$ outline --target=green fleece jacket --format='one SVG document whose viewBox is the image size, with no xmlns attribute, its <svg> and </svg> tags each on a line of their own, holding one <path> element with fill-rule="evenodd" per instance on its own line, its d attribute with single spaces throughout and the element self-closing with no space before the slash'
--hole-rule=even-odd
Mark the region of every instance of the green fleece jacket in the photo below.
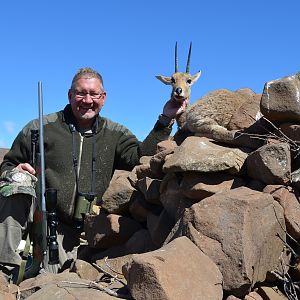
<svg viewBox="0 0 300 300">
<path fill-rule="evenodd" d="M 125 127 L 106 118 L 98 116 L 98 126 L 95 133 L 96 141 L 96 165 L 95 188 L 97 199 L 101 199 L 103 194 L 108 186 L 115 169 L 131 170 L 134 166 L 138 164 L 141 156 L 152 155 L 155 153 L 157 143 L 168 138 L 172 130 L 163 126 L 158 121 L 152 130 L 143 142 L 139 142 L 135 136 Z M 44 116 L 45 179 L 46 181 L 46 188 L 54 188 L 58 190 L 58 197 L 57 212 L 60 220 L 71 224 L 74 209 L 75 193 L 75 174 L 72 157 L 72 134 L 68 124 L 73 124 L 76 128 L 76 122 L 71 110 L 70 105 L 67 105 L 64 110 Z M 5 156 L 0 168 L 1 173 L 6 170 L 12 169 L 20 163 L 30 162 L 31 154 L 31 134 L 30 129 L 38 129 L 38 120 L 33 120 L 27 124 L 17 136 L 10 150 Z M 82 135 L 76 130 L 74 134 L 76 143 L 76 151 L 78 158 L 79 175 L 78 179 L 78 191 L 83 192 L 90 192 L 92 173 L 91 169 L 92 161 L 92 144 L 93 139 L 92 135 Z"/>
</svg>

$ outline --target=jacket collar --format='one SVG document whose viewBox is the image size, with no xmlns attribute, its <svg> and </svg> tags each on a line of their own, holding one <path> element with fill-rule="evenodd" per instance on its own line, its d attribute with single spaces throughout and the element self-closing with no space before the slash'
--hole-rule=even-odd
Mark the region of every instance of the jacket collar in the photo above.
<svg viewBox="0 0 300 300">
<path fill-rule="evenodd" d="M 64 109 L 63 112 L 63 117 L 62 115 L 63 122 L 65 122 L 68 126 L 71 124 L 73 124 L 77 130 L 77 123 L 76 119 L 73 114 L 70 104 L 67 104 Z M 96 133 L 103 127 L 104 119 L 98 115 L 95 120 L 92 130 Z"/>
</svg>

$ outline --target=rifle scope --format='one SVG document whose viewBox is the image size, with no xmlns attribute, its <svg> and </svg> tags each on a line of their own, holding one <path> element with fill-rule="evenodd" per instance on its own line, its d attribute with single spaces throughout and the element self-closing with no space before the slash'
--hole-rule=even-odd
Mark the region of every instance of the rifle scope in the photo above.
<svg viewBox="0 0 300 300">
<path fill-rule="evenodd" d="M 57 221 L 56 211 L 57 199 L 57 190 L 53 188 L 48 188 L 45 192 L 46 207 L 47 213 L 47 225 L 48 229 L 47 242 L 49 250 L 49 262 L 47 262 L 51 265 L 58 264 L 59 262 L 59 255 L 57 238 L 56 231 L 58 222 Z"/>
</svg>

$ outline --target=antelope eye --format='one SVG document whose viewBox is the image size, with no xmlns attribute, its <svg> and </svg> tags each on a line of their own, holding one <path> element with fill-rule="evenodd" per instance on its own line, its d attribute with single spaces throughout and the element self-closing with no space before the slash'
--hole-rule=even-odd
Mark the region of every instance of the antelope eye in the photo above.
<svg viewBox="0 0 300 300">
<path fill-rule="evenodd" d="M 191 78 L 190 80 L 189 78 L 187 81 L 188 84 L 191 84 L 192 82 Z"/>
<path fill-rule="evenodd" d="M 175 83 L 175 80 L 172 76 L 171 81 L 173 83 Z"/>
</svg>

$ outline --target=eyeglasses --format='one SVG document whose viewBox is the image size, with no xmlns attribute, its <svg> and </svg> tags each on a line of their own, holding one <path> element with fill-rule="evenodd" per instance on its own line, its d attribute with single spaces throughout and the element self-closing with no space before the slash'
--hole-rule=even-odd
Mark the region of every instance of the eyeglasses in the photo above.
<svg viewBox="0 0 300 300">
<path fill-rule="evenodd" d="M 100 93 L 90 92 L 89 93 L 77 91 L 75 90 L 76 97 L 81 100 L 81 99 L 85 98 L 89 95 L 93 100 L 97 100 L 98 99 L 104 95 L 104 92 Z"/>
</svg>

